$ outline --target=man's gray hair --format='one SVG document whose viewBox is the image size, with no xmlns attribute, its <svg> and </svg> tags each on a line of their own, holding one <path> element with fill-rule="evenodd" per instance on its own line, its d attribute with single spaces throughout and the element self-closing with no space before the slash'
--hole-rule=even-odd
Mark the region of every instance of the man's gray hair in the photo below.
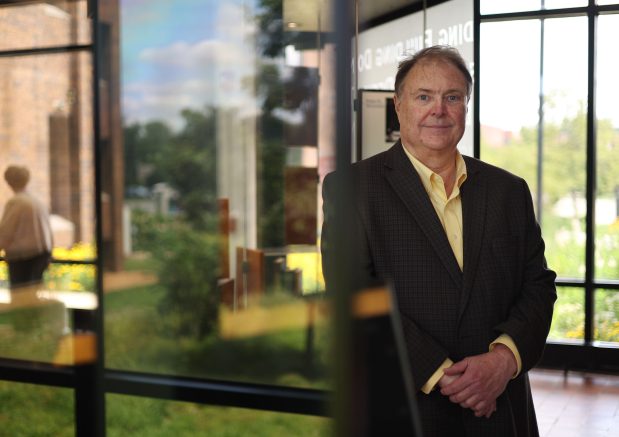
<svg viewBox="0 0 619 437">
<path fill-rule="evenodd" d="M 448 62 L 457 68 L 463 75 L 467 83 L 467 97 L 470 97 L 472 89 L 473 80 L 465 61 L 457 50 L 451 46 L 443 45 L 435 45 L 423 49 L 404 59 L 399 63 L 395 81 L 395 94 L 400 97 L 405 77 L 416 64 L 423 60 L 440 60 Z"/>
</svg>

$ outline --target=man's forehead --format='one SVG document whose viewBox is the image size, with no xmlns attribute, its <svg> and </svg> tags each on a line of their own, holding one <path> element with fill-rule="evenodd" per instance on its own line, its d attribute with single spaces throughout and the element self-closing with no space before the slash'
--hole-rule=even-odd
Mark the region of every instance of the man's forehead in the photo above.
<svg viewBox="0 0 619 437">
<path fill-rule="evenodd" d="M 449 89 L 462 89 L 465 93 L 467 89 L 467 83 L 461 71 L 454 65 L 447 61 L 438 59 L 419 60 L 419 62 L 409 72 L 406 77 L 404 82 L 415 88 L 433 89 L 442 81 L 449 82 Z"/>
</svg>

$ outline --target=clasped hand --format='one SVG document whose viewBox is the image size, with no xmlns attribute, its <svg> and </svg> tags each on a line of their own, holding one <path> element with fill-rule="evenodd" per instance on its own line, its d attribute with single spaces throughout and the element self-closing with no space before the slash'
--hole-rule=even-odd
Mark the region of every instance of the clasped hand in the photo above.
<svg viewBox="0 0 619 437">
<path fill-rule="evenodd" d="M 444 374 L 438 383 L 442 394 L 449 397 L 450 401 L 458 404 L 464 408 L 468 408 L 474 411 L 476 417 L 484 417 L 489 418 L 496 409 L 496 399 L 505 389 L 508 382 L 516 372 L 517 366 L 512 352 L 505 346 L 498 343 L 491 352 L 465 358 L 449 367 L 444 369 Z"/>
</svg>

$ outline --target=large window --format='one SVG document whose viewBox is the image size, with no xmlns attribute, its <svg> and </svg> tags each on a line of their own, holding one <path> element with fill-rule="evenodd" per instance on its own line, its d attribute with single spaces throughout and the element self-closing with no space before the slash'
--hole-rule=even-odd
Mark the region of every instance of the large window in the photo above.
<svg viewBox="0 0 619 437">
<path fill-rule="evenodd" d="M 617 69 L 616 57 L 612 55 L 616 34 L 619 5 L 602 9 L 586 8 L 587 2 L 500 2 L 480 1 L 479 89 L 481 97 L 479 115 L 481 158 L 507 169 L 525 178 L 532 189 L 537 214 L 545 239 L 548 264 L 558 273 L 558 296 L 547 355 L 551 362 L 568 345 L 594 346 L 587 352 L 574 352 L 567 366 L 606 366 L 599 358 L 609 342 L 616 343 L 619 314 L 616 279 L 619 273 L 616 256 L 619 251 L 617 228 L 619 221 L 617 177 L 619 157 L 619 122 L 612 103 L 618 95 L 612 78 Z"/>
<path fill-rule="evenodd" d="M 332 167 L 332 141 L 321 133 L 332 124 L 327 95 L 332 94 L 332 45 L 319 36 L 329 22 L 310 15 L 297 16 L 277 2 L 260 2 L 250 7 L 241 2 L 154 1 L 146 11 L 140 1 L 124 1 L 119 4 L 120 27 L 119 39 L 123 152 L 123 173 L 104 172 L 103 186 L 111 186 L 124 176 L 122 199 L 115 208 L 122 208 L 122 221 L 115 223 L 110 234 L 123 236 L 122 262 L 117 262 L 119 283 L 106 287 L 106 367 L 118 369 L 301 387 L 327 387 L 329 337 L 318 245 L 319 173 Z M 319 11 L 328 19 L 329 11 Z"/>
<path fill-rule="evenodd" d="M 57 352 L 63 337 L 70 334 L 74 327 L 70 312 L 87 306 L 90 310 L 97 305 L 94 293 L 96 280 L 95 253 L 96 228 L 93 137 L 92 132 L 92 56 L 90 50 L 90 21 L 86 17 L 86 1 L 55 1 L 0 6 L 0 27 L 4 36 L 0 45 L 0 82 L 1 122 L 0 173 L 11 165 L 26 166 L 31 176 L 25 189 L 49 210 L 53 245 L 51 266 L 45 271 L 42 283 L 32 287 L 11 286 L 4 252 L 0 261 L 0 319 L 4 328 L 0 357 L 51 362 L 58 358 Z M 14 194 L 2 177 L 0 185 L 1 211 Z"/>
<path fill-rule="evenodd" d="M 330 388 L 330 325 L 320 263 L 320 179 L 334 168 L 334 48 L 330 2 L 316 2 L 311 8 L 285 7 L 283 1 L 152 1 L 145 9 L 143 1 L 13 1 L 0 7 L 0 103 L 0 163 L 29 166 L 32 177 L 28 188 L 50 210 L 54 239 L 53 260 L 41 284 L 27 290 L 15 290 L 9 283 L 5 258 L 0 258 L 0 358 L 8 379 L 41 383 L 44 394 L 74 388 L 75 403 L 58 400 L 64 409 L 75 410 L 76 435 L 96 435 L 106 428 L 112 436 L 129 428 L 160 429 L 163 411 L 175 418 L 169 432 L 195 434 L 196 429 L 217 432 L 236 420 L 244 432 L 262 434 L 325 435 L 330 420 L 310 416 L 327 415 L 324 391 Z M 134 402 L 120 395 L 138 395 L 250 408 L 185 408 L 161 401 Z M 21 386 L 3 384 L 0 394 L 12 398 Z M 0 210 L 12 193 L 2 180 Z M 14 418 L 20 411 L 4 409 L 3 416 Z M 47 403 L 48 415 L 61 414 Z M 55 434 L 68 435 L 62 423 Z"/>
</svg>

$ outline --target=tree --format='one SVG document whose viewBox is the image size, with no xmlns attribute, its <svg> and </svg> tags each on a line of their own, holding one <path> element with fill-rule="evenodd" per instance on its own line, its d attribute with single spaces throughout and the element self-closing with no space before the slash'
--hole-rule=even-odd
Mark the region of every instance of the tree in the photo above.
<svg viewBox="0 0 619 437">
<path fill-rule="evenodd" d="M 140 234 L 137 239 L 141 247 L 150 251 L 157 265 L 160 282 L 167 290 L 160 308 L 161 314 L 166 316 L 173 333 L 201 338 L 214 332 L 218 325 L 219 301 L 217 282 L 219 271 L 218 217 L 216 195 L 216 113 L 211 107 L 202 112 L 186 109 L 181 112 L 185 126 L 178 132 L 173 132 L 162 121 L 153 121 L 144 125 L 136 124 L 125 127 L 125 138 L 129 140 L 129 150 L 127 156 L 132 158 L 133 177 L 132 182 L 147 185 L 164 182 L 176 191 L 178 212 L 165 211 L 161 216 L 143 212 L 134 215 L 134 224 Z M 149 166 L 148 176 L 139 177 L 137 169 Z"/>
<path fill-rule="evenodd" d="M 216 232 L 215 228 L 217 213 L 217 181 L 216 128 L 216 114 L 214 109 L 210 108 L 203 113 L 193 110 L 186 109 L 180 112 L 185 122 L 183 130 L 171 138 L 170 146 L 161 153 L 158 162 L 158 167 L 164 176 L 167 183 L 176 190 L 179 209 L 189 224 L 196 230 Z"/>
<path fill-rule="evenodd" d="M 162 172 L 160 164 L 163 159 L 162 155 L 170 146 L 172 135 L 171 129 L 162 121 L 155 120 L 142 124 L 138 122 L 125 126 L 124 131 L 125 185 L 127 188 L 139 186 L 148 187 L 165 180 L 165 176 Z"/>
<path fill-rule="evenodd" d="M 584 201 L 586 186 L 586 106 L 582 103 L 575 114 L 557 122 L 544 122 L 543 139 L 543 203 L 542 226 L 547 245 L 546 253 L 550 266 L 561 275 L 575 277 L 584 274 L 584 218 L 578 210 L 578 203 Z M 489 146 L 482 137 L 482 159 L 513 172 L 527 180 L 533 192 L 536 193 L 537 151 L 537 126 L 522 128 L 518 136 L 509 144 L 498 147 Z M 597 120 L 596 198 L 616 198 L 619 179 L 619 132 L 613 128 L 611 120 Z M 596 274 L 615 279 L 619 277 L 619 267 L 614 259 L 619 247 L 619 233 L 616 225 L 598 225 L 596 229 Z M 572 217 L 560 217 L 552 210 L 560 199 L 572 199 Z M 546 103 L 549 108 L 553 107 L 551 99 Z"/>
<path fill-rule="evenodd" d="M 586 109 L 582 103 L 574 116 L 565 118 L 559 123 L 545 122 L 543 136 L 543 182 L 544 202 L 548 205 L 553 205 L 560 199 L 575 193 L 584 194 L 586 186 Z M 491 146 L 481 138 L 481 157 L 486 161 L 508 170 L 524 178 L 535 193 L 536 187 L 537 151 L 537 126 L 522 127 L 517 138 L 507 145 L 497 147 Z M 610 120 L 597 120 L 597 196 L 613 196 L 619 181 L 619 132 L 613 128 Z"/>
</svg>

